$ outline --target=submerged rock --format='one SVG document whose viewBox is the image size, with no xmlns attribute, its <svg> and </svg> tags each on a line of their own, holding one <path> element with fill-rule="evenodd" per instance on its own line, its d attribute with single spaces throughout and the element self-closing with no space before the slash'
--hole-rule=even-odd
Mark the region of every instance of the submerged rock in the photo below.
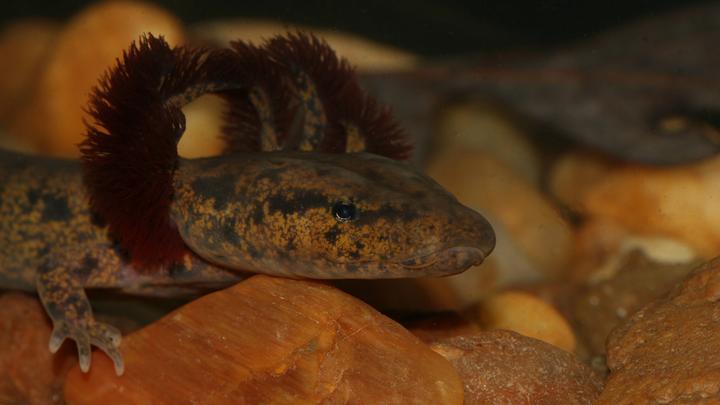
<svg viewBox="0 0 720 405">
<path fill-rule="evenodd" d="M 443 355 L 455 366 L 463 381 L 465 392 L 465 404 L 590 404 L 598 395 L 602 386 L 600 379 L 586 366 L 576 359 L 572 354 L 544 342 L 509 331 L 496 330 L 465 337 L 456 337 L 440 340 L 432 344 L 432 349 Z"/>
<path fill-rule="evenodd" d="M 675 284 L 681 280 L 696 266 L 697 262 L 677 264 L 667 264 L 659 263 L 647 258 L 644 254 L 638 252 L 630 255 L 626 258 L 617 274 L 612 278 L 588 285 L 578 290 L 572 302 L 573 314 L 577 330 L 581 337 L 587 345 L 591 355 L 601 356 L 605 354 L 605 345 L 608 336 L 613 329 L 627 319 L 644 306 L 668 292 Z"/>
<path fill-rule="evenodd" d="M 391 71 L 406 70 L 416 66 L 419 58 L 410 52 L 335 29 L 322 29 L 294 24 L 286 21 L 281 22 L 277 21 L 241 18 L 232 18 L 223 20 L 213 20 L 197 23 L 189 28 L 189 36 L 191 41 L 212 46 L 226 47 L 231 41 L 243 40 L 259 44 L 274 36 L 297 30 L 314 34 L 322 38 L 336 51 L 338 55 L 349 60 L 352 65 L 357 67 L 359 72 L 378 71 Z"/>
<path fill-rule="evenodd" d="M 607 363 L 612 373 L 597 404 L 671 403 L 685 404 L 694 403 L 716 403 L 720 401 L 720 323 L 720 259 L 715 259 L 695 270 L 686 280 L 677 285 L 667 297 L 655 301 L 634 314 L 630 319 L 612 332 L 607 345 L 608 352 Z"/>
<path fill-rule="evenodd" d="M 77 362 L 71 346 L 66 344 L 55 356 L 47 349 L 51 331 L 51 324 L 38 300 L 28 295 L 17 293 L 7 293 L 0 296 L 0 404 L 43 404 L 62 403 L 62 386 L 65 376 L 73 364 Z"/>
<path fill-rule="evenodd" d="M 720 207 L 717 203 L 720 198 L 720 158 L 714 158 L 703 162 L 670 168 L 657 168 L 639 165 L 626 165 L 613 169 L 600 180 L 595 182 L 584 194 L 583 203 L 583 210 L 590 216 L 614 222 L 636 234 L 648 236 L 658 236 L 683 242 L 692 248 L 700 257 L 711 258 L 720 251 Z"/>
<path fill-rule="evenodd" d="M 656 235 L 644 235 L 634 232 L 612 221 L 599 218 L 589 218 L 576 230 L 575 247 L 568 276 L 570 280 L 585 284 L 594 284 L 611 278 L 618 274 L 629 261 L 634 261 L 633 256 L 641 256 L 659 265 L 677 265 L 696 264 L 701 261 L 695 251 L 686 243 L 680 240 Z"/>
<path fill-rule="evenodd" d="M 432 139 L 432 154 L 454 150 L 478 150 L 501 161 L 517 175 L 533 185 L 540 185 L 542 160 L 538 151 L 522 128 L 518 127 L 517 123 L 495 106 L 485 101 L 471 98 L 467 100 L 460 100 L 443 105 L 435 114 L 436 118 L 433 126 L 435 134 Z"/>
<path fill-rule="evenodd" d="M 18 114 L 10 129 L 21 137 L 33 139 L 43 153 L 59 156 L 76 157 L 79 153 L 76 145 L 81 142 L 85 133 L 84 121 L 89 118 L 84 110 L 91 89 L 106 70 L 111 67 L 131 42 L 138 39 L 141 34 L 150 32 L 156 35 L 162 35 L 172 44 L 176 44 L 183 39 L 183 31 L 180 21 L 164 9 L 147 3 L 131 1 L 107 1 L 92 5 L 74 17 L 58 35 L 50 52 L 45 67 L 39 75 L 32 100 L 26 108 Z"/>
<path fill-rule="evenodd" d="M 0 125 L 6 124 L 28 100 L 37 82 L 37 76 L 41 72 L 59 30 L 58 24 L 45 20 L 32 18 L 19 20 L 5 25 L 0 32 L 0 84 Z"/>
<path fill-rule="evenodd" d="M 572 353 L 576 347 L 576 340 L 575 335 L 567 320 L 548 302 L 530 293 L 510 290 L 495 294 L 482 301 L 475 311 L 483 329 L 502 329 L 511 330 L 520 334 L 540 340 Z"/>
<path fill-rule="evenodd" d="M 388 403 L 429 403 L 462 404 L 462 385 L 453 367 L 404 328 L 358 300 L 321 283 L 260 276 L 255 276 L 235 286 L 201 298 L 173 312 L 157 322 L 124 338 L 121 348 L 126 364 L 124 376 L 116 377 L 109 359 L 96 354 L 89 375 L 83 375 L 77 367 L 69 375 L 66 386 L 66 398 L 73 403 L 207 403 Z"/>
<path fill-rule="evenodd" d="M 547 182 L 550 193 L 558 202 L 575 212 L 583 214 L 583 202 L 585 195 L 595 184 L 603 179 L 615 168 L 622 165 L 619 161 L 614 160 L 595 152 L 584 150 L 572 150 L 561 155 L 553 162 L 549 170 Z"/>
</svg>

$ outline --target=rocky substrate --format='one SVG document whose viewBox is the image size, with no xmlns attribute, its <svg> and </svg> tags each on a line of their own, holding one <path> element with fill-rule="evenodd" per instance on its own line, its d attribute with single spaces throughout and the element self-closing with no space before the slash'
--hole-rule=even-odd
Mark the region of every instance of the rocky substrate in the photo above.
<svg viewBox="0 0 720 405">
<path fill-rule="evenodd" d="M 540 142 L 532 126 L 477 93 L 433 104 L 430 139 L 417 137 L 426 171 L 465 204 L 486 215 L 496 231 L 497 247 L 484 263 L 456 276 L 426 279 L 319 282 L 259 276 L 161 313 L 159 319 L 145 326 L 150 305 L 129 312 L 121 296 L 112 306 L 94 306 L 98 315 L 124 328 L 125 375 L 117 377 L 107 356 L 95 351 L 89 374 L 80 372 L 73 346 L 67 342 L 55 356 L 47 350 L 51 326 L 35 296 L 14 291 L 0 294 L 0 403 L 199 403 L 569 404 L 720 403 L 720 261 L 713 259 L 720 251 L 720 157 L 669 166 L 653 165 L 653 154 L 644 155 L 642 163 L 623 161 L 572 144 Z M 219 44 L 238 38 L 254 40 L 288 30 L 285 24 L 244 20 L 208 21 L 188 28 L 167 10 L 142 3 L 117 1 L 95 4 L 65 23 L 34 20 L 17 21 L 0 32 L 0 145 L 4 148 L 56 156 L 76 157 L 85 113 L 82 109 L 91 86 L 127 45 L 142 32 L 163 33 L 170 43 Z M 314 30 L 363 72 L 409 71 L 420 65 L 417 55 L 349 35 Z M 185 157 L 217 155 L 223 110 L 217 99 L 204 97 L 185 108 L 189 130 L 178 148 Z M 662 122 L 667 131 L 701 127 L 710 137 L 718 135 L 713 125 L 670 117 Z M 710 7 L 698 14 L 720 16 L 718 7 Z M 650 32 L 659 26 L 648 23 L 637 26 Z"/>
</svg>

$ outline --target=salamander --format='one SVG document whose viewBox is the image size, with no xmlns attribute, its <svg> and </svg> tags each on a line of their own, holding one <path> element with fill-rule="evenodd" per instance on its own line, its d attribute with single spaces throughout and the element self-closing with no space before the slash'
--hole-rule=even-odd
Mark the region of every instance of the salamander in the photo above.
<svg viewBox="0 0 720 405">
<path fill-rule="evenodd" d="M 54 353 L 67 338 L 76 342 L 81 370 L 89 370 L 93 345 L 112 358 L 118 376 L 124 372 L 118 329 L 94 319 L 85 289 L 111 289 L 130 294 L 172 297 L 193 291 L 223 288 L 255 273 L 312 279 L 425 277 L 455 274 L 480 263 L 492 251 L 496 240 L 492 228 L 482 215 L 462 205 L 438 184 L 399 158 L 407 155 L 407 146 L 388 112 L 359 88 L 351 68 L 318 38 L 298 33 L 274 38 L 263 47 L 237 41 L 232 49 L 212 50 L 171 47 L 160 37 L 145 36 L 129 48 L 92 93 L 88 109 L 94 121 L 89 124 L 80 162 L 0 151 L 0 285 L 4 288 L 36 290 L 54 326 L 48 347 Z M 185 127 L 181 106 L 204 93 L 213 93 L 227 99 L 226 154 L 192 160 L 178 157 L 176 146 Z"/>
</svg>

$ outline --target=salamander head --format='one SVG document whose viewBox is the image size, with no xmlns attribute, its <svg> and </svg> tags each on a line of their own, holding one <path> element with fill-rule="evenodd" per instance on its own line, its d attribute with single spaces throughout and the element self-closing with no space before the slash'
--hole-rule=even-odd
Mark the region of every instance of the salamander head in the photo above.
<svg viewBox="0 0 720 405">
<path fill-rule="evenodd" d="M 274 153 L 241 154 L 182 162 L 175 179 L 176 187 L 172 216 L 184 240 L 193 251 L 208 261 L 231 268 L 292 276 L 319 278 L 391 278 L 454 274 L 481 263 L 494 247 L 495 237 L 491 226 L 480 214 L 464 206 L 434 181 L 405 164 L 371 154 Z"/>
</svg>

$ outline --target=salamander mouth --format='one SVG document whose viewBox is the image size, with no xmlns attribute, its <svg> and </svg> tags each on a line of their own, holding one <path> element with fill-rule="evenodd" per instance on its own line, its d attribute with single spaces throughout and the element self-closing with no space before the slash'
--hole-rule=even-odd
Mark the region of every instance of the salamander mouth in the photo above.
<svg viewBox="0 0 720 405">
<path fill-rule="evenodd" d="M 481 248 L 470 246 L 456 246 L 424 255 L 404 260 L 398 263 L 410 272 L 421 272 L 425 275 L 446 275 L 459 273 L 471 267 L 482 263 L 489 252 L 484 252 Z"/>
<path fill-rule="evenodd" d="M 482 238 L 469 238 L 460 240 L 454 243 L 448 243 L 444 247 L 428 253 L 420 251 L 415 255 L 408 258 L 401 259 L 377 261 L 369 260 L 361 261 L 339 260 L 325 256 L 330 265 L 322 274 L 322 278 L 353 278 L 357 279 L 378 278 L 407 278 L 450 275 L 462 272 L 473 266 L 480 265 L 495 248 L 495 238 L 494 233 L 490 232 L 484 234 Z"/>
</svg>

